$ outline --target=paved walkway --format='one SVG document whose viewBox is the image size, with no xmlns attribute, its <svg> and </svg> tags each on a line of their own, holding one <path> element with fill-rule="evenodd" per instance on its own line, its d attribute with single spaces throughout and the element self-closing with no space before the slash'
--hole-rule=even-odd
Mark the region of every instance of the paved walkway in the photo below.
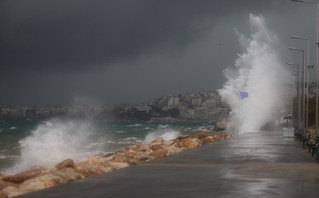
<svg viewBox="0 0 319 198">
<path fill-rule="evenodd" d="M 246 197 L 299 197 L 319 197 L 319 164 L 315 162 L 315 158 L 310 155 L 307 149 L 303 149 L 301 144 L 290 138 L 283 138 L 281 132 L 261 132 L 259 133 L 249 133 L 220 142 L 207 145 L 171 156 L 140 165 L 133 166 L 106 174 L 80 180 L 22 196 L 26 198 L 49 198 L 53 197 L 74 198 L 84 197 L 97 198 L 113 198 L 136 197 L 165 198 L 169 197 L 177 198 L 227 197 L 231 198 Z"/>
</svg>

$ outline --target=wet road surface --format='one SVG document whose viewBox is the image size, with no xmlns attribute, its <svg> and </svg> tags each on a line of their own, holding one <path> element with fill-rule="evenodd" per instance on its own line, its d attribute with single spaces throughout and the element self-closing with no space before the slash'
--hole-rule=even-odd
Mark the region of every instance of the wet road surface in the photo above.
<svg viewBox="0 0 319 198">
<path fill-rule="evenodd" d="M 209 197 L 227 197 L 231 198 L 248 197 L 318 197 L 319 193 L 319 165 L 303 146 L 291 138 L 282 138 L 282 132 L 268 132 L 248 133 L 220 142 L 207 145 L 143 164 L 122 169 L 109 173 L 77 181 L 21 196 L 25 198 L 49 198 L 53 197 L 74 198 L 84 197 L 99 198 L 114 197 L 118 198 L 131 197 L 150 197 L 155 198 L 160 197 L 185 198 L 192 197 L 196 198 Z"/>
</svg>

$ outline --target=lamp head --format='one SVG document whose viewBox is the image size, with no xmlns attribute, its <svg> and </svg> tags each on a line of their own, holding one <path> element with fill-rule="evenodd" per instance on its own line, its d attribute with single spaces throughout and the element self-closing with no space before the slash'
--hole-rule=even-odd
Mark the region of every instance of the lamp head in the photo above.
<svg viewBox="0 0 319 198">
<path fill-rule="evenodd" d="M 290 50 L 293 50 L 300 51 L 304 52 L 304 50 L 292 47 L 287 48 Z"/>
<path fill-rule="evenodd" d="M 297 39 L 300 37 L 292 35 L 291 34 L 290 38 Z"/>
</svg>

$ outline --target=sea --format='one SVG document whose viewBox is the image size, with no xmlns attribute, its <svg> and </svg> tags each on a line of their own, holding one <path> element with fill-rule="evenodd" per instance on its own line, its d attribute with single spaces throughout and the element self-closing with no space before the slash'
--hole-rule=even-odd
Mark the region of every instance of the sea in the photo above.
<svg viewBox="0 0 319 198">
<path fill-rule="evenodd" d="M 110 122 L 86 120 L 63 120 L 54 119 L 46 121 L 0 121 L 0 172 L 7 174 L 15 174 L 25 170 L 54 166 L 56 164 L 66 159 L 72 159 L 75 161 L 80 161 L 96 155 L 111 153 L 121 150 L 130 145 L 142 143 L 148 143 L 157 138 L 162 137 L 166 140 L 174 139 L 180 135 L 190 134 L 190 135 L 205 131 L 211 133 L 216 124 L 215 122 Z"/>
</svg>

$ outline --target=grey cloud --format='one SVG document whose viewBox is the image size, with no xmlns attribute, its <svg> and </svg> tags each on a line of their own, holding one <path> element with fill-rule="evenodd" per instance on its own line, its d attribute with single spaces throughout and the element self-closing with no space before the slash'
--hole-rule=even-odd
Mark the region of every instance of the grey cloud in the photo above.
<svg viewBox="0 0 319 198">
<path fill-rule="evenodd" d="M 202 35 L 216 21 L 226 15 L 232 15 L 247 9 L 263 9 L 273 4 L 263 1 L 217 1 L 201 0 L 197 1 L 191 0 L 156 0 L 152 1 L 146 0 L 119 0 L 97 1 L 72 0 L 60 1 L 32 0 L 16 1 L 7 0 L 1 2 L 0 15 L 0 23 L 1 27 L 0 36 L 0 60 L 1 67 L 7 70 L 14 68 L 22 68 L 59 71 L 68 71 L 97 66 L 106 66 L 115 61 L 135 58 L 145 51 L 151 51 L 166 50 L 166 48 L 182 48 Z"/>
<path fill-rule="evenodd" d="M 263 14 L 267 23 L 286 43 L 290 42 L 288 35 L 292 32 L 303 36 L 312 31 L 312 23 L 305 23 L 315 11 L 310 6 L 293 3 L 288 0 L 137 0 L 108 0 L 102 1 L 66 0 L 62 1 L 34 0 L 2 0 L 0 4 L 0 90 L 1 94 L 0 103 L 31 104 L 61 104 L 72 103 L 74 97 L 94 98 L 103 103 L 114 103 L 139 101 L 163 95 L 212 90 L 220 88 L 224 80 L 223 71 L 226 67 L 233 65 L 237 55 L 241 50 L 234 28 L 249 36 L 248 13 Z"/>
</svg>

